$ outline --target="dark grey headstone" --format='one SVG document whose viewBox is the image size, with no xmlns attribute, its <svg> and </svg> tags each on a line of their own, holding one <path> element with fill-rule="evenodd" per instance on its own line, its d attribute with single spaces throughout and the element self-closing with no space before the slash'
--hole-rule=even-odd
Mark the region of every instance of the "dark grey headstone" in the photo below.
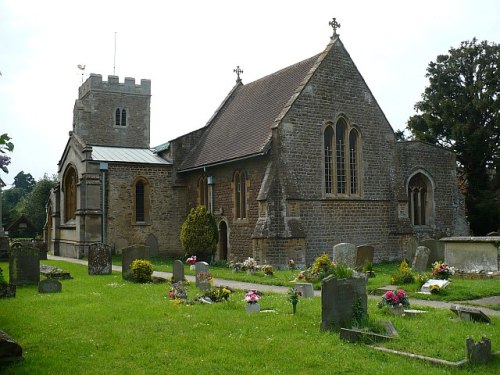
<svg viewBox="0 0 500 375">
<path fill-rule="evenodd" d="M 88 275 L 106 275 L 112 273 L 112 251 L 110 246 L 103 243 L 94 243 L 89 246 L 88 259 Z"/>
<path fill-rule="evenodd" d="M 322 309 L 322 317 L 321 330 L 338 330 L 349 325 L 352 321 L 354 316 L 353 305 L 358 302 L 366 315 L 367 309 L 367 303 L 366 284 L 367 280 L 363 278 L 337 279 L 330 276 L 323 280 L 321 293 Z"/>
<path fill-rule="evenodd" d="M 175 260 L 173 264 L 173 274 L 172 281 L 173 283 L 184 280 L 184 265 L 182 261 L 180 260 Z"/>
<path fill-rule="evenodd" d="M 428 267 L 432 266 L 433 263 L 437 261 L 443 261 L 445 258 L 444 243 L 441 241 L 433 239 L 429 239 L 421 241 L 421 245 L 426 247 L 429 248 L 430 252 L 428 259 L 427 266 Z"/>
<path fill-rule="evenodd" d="M 16 285 L 22 285 L 37 284 L 40 280 L 40 270 L 39 251 L 37 248 L 29 246 L 21 246 L 19 247 L 12 248 L 9 261 L 9 267 L 10 283 Z"/>
<path fill-rule="evenodd" d="M 126 280 L 132 280 L 132 274 L 131 265 L 134 260 L 141 259 L 146 260 L 150 260 L 149 249 L 147 246 L 141 245 L 134 245 L 127 247 L 122 250 L 122 278 Z"/>
<path fill-rule="evenodd" d="M 41 293 L 54 293 L 61 292 L 62 290 L 62 286 L 61 282 L 56 279 L 52 278 L 47 278 L 47 279 L 40 281 L 38 285 L 38 292 Z"/>
<path fill-rule="evenodd" d="M 430 254 L 430 249 L 424 246 L 418 246 L 416 250 L 414 259 L 413 259 L 411 267 L 413 271 L 418 272 L 425 272 L 427 268 L 428 259 Z"/>
<path fill-rule="evenodd" d="M 374 255 L 374 247 L 369 245 L 362 245 L 357 247 L 356 258 L 355 266 L 356 270 L 362 270 L 365 263 L 370 262 L 368 263 L 373 263 Z"/>
<path fill-rule="evenodd" d="M 407 263 L 411 263 L 414 258 L 416 250 L 418 244 L 415 238 L 416 237 L 409 237 L 403 244 L 403 252 L 405 259 L 409 262 Z"/>
<path fill-rule="evenodd" d="M 333 248 L 332 260 L 338 264 L 344 264 L 351 268 L 355 268 L 356 258 L 356 245 L 349 243 L 339 243 L 341 244 L 334 245 Z"/>
<path fill-rule="evenodd" d="M 196 271 L 195 283 L 196 287 L 199 287 L 200 286 L 200 282 L 199 277 L 200 273 L 208 273 L 209 271 L 209 266 L 207 262 L 202 262 L 204 261 L 200 262 L 197 262 L 195 265 L 195 273 Z"/>
<path fill-rule="evenodd" d="M 150 257 L 158 257 L 159 255 L 159 246 L 158 241 L 155 235 L 150 233 L 146 239 L 146 243 L 145 243 L 149 248 Z"/>
<path fill-rule="evenodd" d="M 458 317 L 478 322 L 482 322 L 489 323 L 491 322 L 490 318 L 481 310 L 477 308 L 459 305 L 451 305 L 450 310 L 455 313 Z"/>
<path fill-rule="evenodd" d="M 3 331 L 0 331 L 0 362 L 6 362 L 18 360 L 22 358 L 22 353 L 23 351 L 21 346 L 12 338 L 8 334 Z"/>
<path fill-rule="evenodd" d="M 483 337 L 482 340 L 475 344 L 473 339 L 469 337 L 466 340 L 466 347 L 467 359 L 470 363 L 475 365 L 478 364 L 485 364 L 492 360 L 493 358 L 491 347 L 491 340 L 487 338 Z"/>
</svg>

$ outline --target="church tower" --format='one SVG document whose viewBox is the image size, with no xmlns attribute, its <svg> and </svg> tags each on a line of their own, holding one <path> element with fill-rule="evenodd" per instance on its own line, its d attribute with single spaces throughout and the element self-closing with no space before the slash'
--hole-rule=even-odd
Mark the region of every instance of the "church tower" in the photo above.
<svg viewBox="0 0 500 375">
<path fill-rule="evenodd" d="M 78 98 L 75 102 L 73 120 L 73 132 L 77 135 L 88 145 L 110 146 L 140 148 L 149 148 L 150 138 L 150 112 L 151 80 L 142 79 L 140 85 L 136 84 L 134 78 L 125 78 L 124 83 L 120 83 L 118 76 L 108 75 L 108 81 L 103 81 L 100 74 L 91 74 L 89 78 L 80 86 Z"/>
</svg>

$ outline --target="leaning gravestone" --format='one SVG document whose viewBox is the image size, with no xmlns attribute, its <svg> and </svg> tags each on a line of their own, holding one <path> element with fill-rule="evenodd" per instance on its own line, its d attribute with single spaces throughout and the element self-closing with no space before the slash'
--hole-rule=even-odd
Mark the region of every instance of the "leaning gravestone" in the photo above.
<svg viewBox="0 0 500 375">
<path fill-rule="evenodd" d="M 155 235 L 150 233 L 146 239 L 145 245 L 149 247 L 150 257 L 158 257 L 159 255 L 159 246 L 158 241 Z"/>
<path fill-rule="evenodd" d="M 358 303 L 365 315 L 367 311 L 366 278 L 336 279 L 331 275 L 322 280 L 321 298 L 322 306 L 322 315 L 321 330 L 340 330 L 340 328 L 350 325 L 354 317 L 354 305 Z"/>
<path fill-rule="evenodd" d="M 425 272 L 427 268 L 427 265 L 430 252 L 429 248 L 428 248 L 424 246 L 418 246 L 416 250 L 414 258 L 411 267 L 413 271 L 418 272 Z"/>
<path fill-rule="evenodd" d="M 356 256 L 355 269 L 358 270 L 362 270 L 365 263 L 373 263 L 374 255 L 374 247 L 369 245 L 362 245 L 357 247 Z"/>
<path fill-rule="evenodd" d="M 40 280 L 40 270 L 39 251 L 37 248 L 29 246 L 20 246 L 12 248 L 9 261 L 9 267 L 10 283 L 14 285 L 21 285 L 38 284 Z"/>
<path fill-rule="evenodd" d="M 356 245 L 349 243 L 341 243 L 333 246 L 333 250 L 332 259 L 335 263 L 340 264 L 344 264 L 351 268 L 355 268 L 356 256 Z"/>
<path fill-rule="evenodd" d="M 180 260 L 175 260 L 173 264 L 173 270 L 172 283 L 185 280 L 184 279 L 184 265 L 182 261 Z"/>
<path fill-rule="evenodd" d="M 432 266 L 433 263 L 437 261 L 442 261 L 445 259 L 444 248 L 444 243 L 441 241 L 433 239 L 429 239 L 421 241 L 421 246 L 425 246 L 425 247 L 429 248 L 430 252 L 428 259 L 427 266 L 428 267 Z"/>
<path fill-rule="evenodd" d="M 195 279 L 195 283 L 196 287 L 199 287 L 202 280 L 200 280 L 200 274 L 203 273 L 208 273 L 209 271 L 209 266 L 207 262 L 202 262 L 197 262 L 195 265 L 195 270 L 196 274 Z"/>
<path fill-rule="evenodd" d="M 132 274 L 131 265 L 134 260 L 141 259 L 146 260 L 150 260 L 149 249 L 147 246 L 141 245 L 133 245 L 122 249 L 122 279 L 128 280 L 132 280 Z"/>
<path fill-rule="evenodd" d="M 88 275 L 106 275 L 112 273 L 112 260 L 111 247 L 103 243 L 94 243 L 89 246 L 88 259 Z"/>
<path fill-rule="evenodd" d="M 491 319 L 481 310 L 477 308 L 459 305 L 451 305 L 450 310 L 454 313 L 459 317 L 463 319 L 470 320 L 477 322 L 491 323 Z"/>
<path fill-rule="evenodd" d="M 404 257 L 407 261 L 409 263 L 413 261 L 415 254 L 417 246 L 418 248 L 418 243 L 414 237 L 409 237 L 406 242 L 402 245 Z"/>
<path fill-rule="evenodd" d="M 47 278 L 47 279 L 40 281 L 38 285 L 38 292 L 41 293 L 54 293 L 61 292 L 62 290 L 62 286 L 61 282 L 56 279 L 52 278 Z"/>
<path fill-rule="evenodd" d="M 22 353 L 23 351 L 21 346 L 12 338 L 8 334 L 3 331 L 0 331 L 0 362 L 8 362 L 18 360 L 22 358 Z"/>
</svg>

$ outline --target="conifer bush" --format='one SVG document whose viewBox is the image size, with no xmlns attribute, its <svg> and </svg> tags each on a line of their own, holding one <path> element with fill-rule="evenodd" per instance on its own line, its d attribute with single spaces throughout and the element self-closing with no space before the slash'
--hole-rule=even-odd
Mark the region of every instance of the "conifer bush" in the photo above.
<svg viewBox="0 0 500 375">
<path fill-rule="evenodd" d="M 136 259 L 131 263 L 132 275 L 132 280 L 136 282 L 142 282 L 140 283 L 150 282 L 153 271 L 153 267 L 150 261 L 142 259 Z"/>
<path fill-rule="evenodd" d="M 182 225 L 180 235 L 180 241 L 184 249 L 186 256 L 190 255 L 194 255 L 203 260 L 210 260 L 211 256 L 215 253 L 218 240 L 218 230 L 215 218 L 211 212 L 204 206 L 198 206 L 192 209 Z"/>
</svg>

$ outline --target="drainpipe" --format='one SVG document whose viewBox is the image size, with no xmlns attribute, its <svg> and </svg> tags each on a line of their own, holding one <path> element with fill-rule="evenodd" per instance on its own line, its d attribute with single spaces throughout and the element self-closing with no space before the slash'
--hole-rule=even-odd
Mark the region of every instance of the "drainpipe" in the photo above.
<svg viewBox="0 0 500 375">
<path fill-rule="evenodd" d="M 210 201 L 209 208 L 211 213 L 213 214 L 214 210 L 214 193 L 215 177 L 211 176 L 208 176 L 207 179 L 207 185 L 211 186 L 210 187 Z"/>
<path fill-rule="evenodd" d="M 108 170 L 108 163 L 105 162 L 101 162 L 99 166 L 101 173 L 102 179 L 101 177 L 102 185 L 101 192 L 102 190 L 101 199 L 102 216 L 101 220 L 101 242 L 105 244 L 106 224 L 106 203 L 105 199 L 106 187 L 106 173 Z"/>
</svg>

